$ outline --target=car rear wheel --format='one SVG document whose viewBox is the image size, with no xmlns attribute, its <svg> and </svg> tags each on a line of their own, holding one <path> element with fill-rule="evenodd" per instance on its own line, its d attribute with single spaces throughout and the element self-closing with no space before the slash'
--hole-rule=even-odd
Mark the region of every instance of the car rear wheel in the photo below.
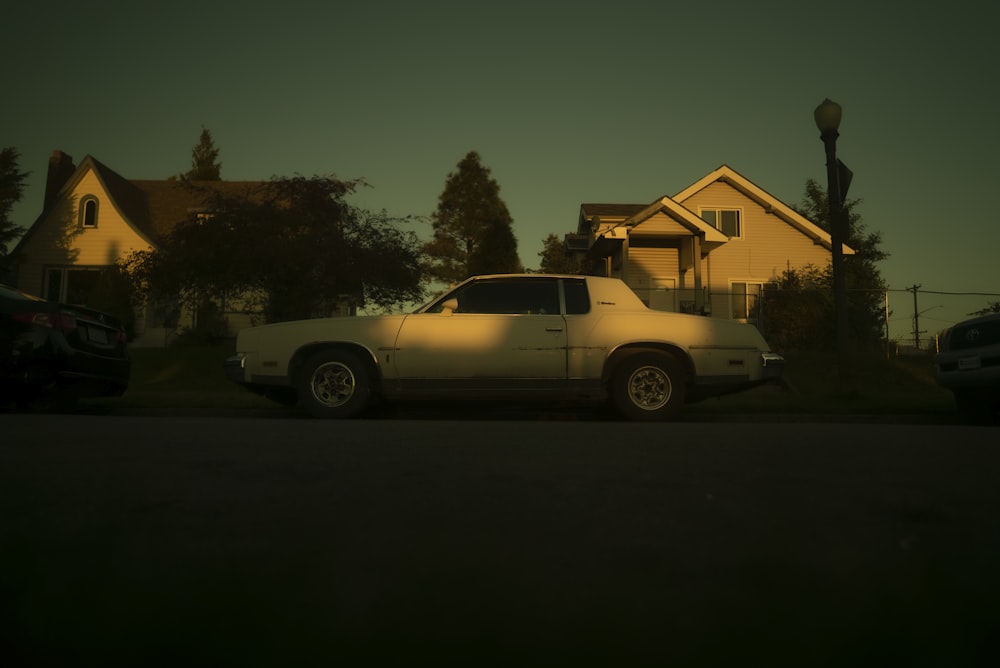
<svg viewBox="0 0 1000 668">
<path fill-rule="evenodd" d="M 611 396 L 616 409 L 623 418 L 639 421 L 651 421 L 671 419 L 678 414 L 684 402 L 685 384 L 681 368 L 676 359 L 666 354 L 640 353 L 630 357 L 621 363 L 612 378 L 611 387 Z"/>
<path fill-rule="evenodd" d="M 975 424 L 1000 424 L 1000 395 L 992 395 L 985 391 L 980 392 L 965 390 L 967 391 L 956 391 L 954 394 L 957 407 L 964 421 Z"/>
<path fill-rule="evenodd" d="M 330 350 L 317 353 L 308 358 L 302 368 L 298 383 L 298 393 L 303 406 L 310 415 L 320 418 L 348 418 L 356 416 L 370 404 L 372 395 L 371 374 L 367 366 L 354 354 L 346 351 Z"/>
</svg>

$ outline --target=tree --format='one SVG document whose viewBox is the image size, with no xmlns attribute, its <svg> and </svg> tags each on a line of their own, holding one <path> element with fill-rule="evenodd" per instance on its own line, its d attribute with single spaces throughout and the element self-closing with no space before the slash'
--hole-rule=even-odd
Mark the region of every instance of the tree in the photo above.
<svg viewBox="0 0 1000 668">
<path fill-rule="evenodd" d="M 490 169 L 482 165 L 480 155 L 472 150 L 458 164 L 458 169 L 448 175 L 444 189 L 439 198 L 438 208 L 432 217 L 434 239 L 423 247 L 431 261 L 427 272 L 434 278 L 447 282 L 457 282 L 484 269 L 490 273 L 506 273 L 523 271 L 517 253 L 517 242 L 512 230 L 512 219 L 506 206 L 499 194 L 500 188 L 496 180 L 490 177 Z"/>
<path fill-rule="evenodd" d="M 29 173 L 19 171 L 19 152 L 13 147 L 7 147 L 0 150 L 0 278 L 12 268 L 9 254 L 9 245 L 24 233 L 24 229 L 14 224 L 10 217 L 14 205 L 23 198 L 24 184 Z"/>
<path fill-rule="evenodd" d="M 515 273 L 523 271 L 517 251 L 517 242 L 509 222 L 497 219 L 491 219 L 484 226 L 481 237 L 469 256 L 467 271 L 469 275 L 474 275 L 508 273 Z"/>
<path fill-rule="evenodd" d="M 996 313 L 1000 313 L 1000 301 L 996 301 L 992 302 L 988 302 L 988 304 L 985 308 L 972 312 L 967 315 L 971 316 L 981 316 L 988 315 Z"/>
<path fill-rule="evenodd" d="M 807 267 L 785 271 L 774 286 L 768 286 L 759 305 L 762 328 L 769 340 L 782 341 L 783 348 L 773 343 L 778 350 L 817 349 L 832 346 L 833 319 L 832 272 L 830 268 Z M 843 210 L 848 222 L 846 242 L 856 253 L 844 256 L 844 267 L 848 293 L 848 308 L 850 331 L 854 347 L 861 350 L 877 348 L 881 342 L 884 324 L 884 296 L 886 285 L 876 264 L 889 256 L 880 248 L 881 234 L 868 231 L 856 209 L 862 200 L 854 199 L 845 201 Z M 814 179 L 807 179 L 803 201 L 793 209 L 826 231 L 830 231 L 827 193 Z"/>
<path fill-rule="evenodd" d="M 217 162 L 219 149 L 215 147 L 210 131 L 203 127 L 198 144 L 192 150 L 192 168 L 180 177 L 187 180 L 196 181 L 216 181 L 221 180 L 221 162 Z"/>
<path fill-rule="evenodd" d="M 774 284 L 766 286 L 754 316 L 763 334 L 774 350 L 787 353 L 815 350 L 833 350 L 835 343 L 833 320 L 832 268 L 829 264 L 824 268 L 809 265 L 799 268 L 791 268 L 782 273 Z"/>
<path fill-rule="evenodd" d="M 580 261 L 567 254 L 565 242 L 556 235 L 551 233 L 543 240 L 543 250 L 537 254 L 541 257 L 540 270 L 543 273 L 570 274 L 577 274 L 584 273 Z"/>
<path fill-rule="evenodd" d="M 415 233 L 399 229 L 396 224 L 409 219 L 392 219 L 384 212 L 374 213 L 350 206 L 343 199 L 363 182 L 317 177 L 279 178 L 236 196 L 193 183 L 186 186 L 199 190 L 212 215 L 183 221 L 158 242 L 158 251 L 133 253 L 126 264 L 136 282 L 148 286 L 147 299 L 180 295 L 189 306 L 198 307 L 207 297 L 218 303 L 238 299 L 244 305 L 241 310 L 261 312 L 270 322 L 330 315 L 347 296 L 384 309 L 423 298 L 420 246 Z"/>
</svg>

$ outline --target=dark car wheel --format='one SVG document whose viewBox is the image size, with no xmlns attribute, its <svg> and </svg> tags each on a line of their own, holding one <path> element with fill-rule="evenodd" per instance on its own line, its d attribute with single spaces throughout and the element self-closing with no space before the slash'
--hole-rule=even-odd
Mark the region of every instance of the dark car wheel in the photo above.
<svg viewBox="0 0 1000 668">
<path fill-rule="evenodd" d="M 1000 424 L 1000 395 L 990 393 L 986 391 L 956 391 L 954 394 L 957 407 L 964 421 L 974 424 Z"/>
<path fill-rule="evenodd" d="M 682 371 L 676 359 L 666 354 L 641 353 L 632 356 L 623 361 L 616 370 L 612 378 L 610 392 L 615 408 L 623 418 L 639 421 L 667 420 L 676 416 L 683 405 L 686 388 Z"/>
<path fill-rule="evenodd" d="M 356 416 L 370 404 L 372 393 L 370 369 L 355 355 L 346 351 L 329 350 L 316 353 L 305 361 L 297 384 L 299 397 L 303 406 L 312 416 L 320 418 L 347 418 Z"/>
</svg>

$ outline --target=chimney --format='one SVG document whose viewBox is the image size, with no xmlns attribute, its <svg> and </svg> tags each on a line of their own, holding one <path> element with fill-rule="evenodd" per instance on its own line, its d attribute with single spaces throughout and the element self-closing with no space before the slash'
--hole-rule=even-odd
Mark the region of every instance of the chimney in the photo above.
<svg viewBox="0 0 1000 668">
<path fill-rule="evenodd" d="M 49 160 L 43 208 L 47 210 L 52 205 L 61 189 L 68 181 L 76 169 L 72 157 L 58 150 L 55 150 Z"/>
</svg>

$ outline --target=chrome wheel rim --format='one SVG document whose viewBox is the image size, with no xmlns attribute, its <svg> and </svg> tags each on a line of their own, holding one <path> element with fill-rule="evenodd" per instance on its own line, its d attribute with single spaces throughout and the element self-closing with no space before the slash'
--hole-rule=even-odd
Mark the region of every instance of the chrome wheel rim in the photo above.
<svg viewBox="0 0 1000 668">
<path fill-rule="evenodd" d="M 661 369 L 654 366 L 644 366 L 635 370 L 630 376 L 628 386 L 628 397 L 634 405 L 644 410 L 652 411 L 660 409 L 668 403 L 672 392 L 672 386 L 669 376 Z"/>
<path fill-rule="evenodd" d="M 319 366 L 313 373 L 310 385 L 311 391 L 316 400 L 325 406 L 332 407 L 340 406 L 348 402 L 354 394 L 356 387 L 355 376 L 349 367 L 339 362 L 328 362 Z"/>
</svg>

